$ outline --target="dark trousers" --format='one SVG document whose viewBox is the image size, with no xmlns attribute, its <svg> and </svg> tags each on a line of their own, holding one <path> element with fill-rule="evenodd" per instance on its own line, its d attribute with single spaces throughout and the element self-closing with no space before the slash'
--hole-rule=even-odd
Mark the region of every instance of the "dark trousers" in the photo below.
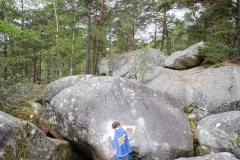
<svg viewBox="0 0 240 160">
<path fill-rule="evenodd" d="M 111 158 L 110 160 L 134 160 L 134 159 L 131 153 L 129 153 L 129 154 L 123 157 L 116 157 L 116 155 Z"/>
</svg>

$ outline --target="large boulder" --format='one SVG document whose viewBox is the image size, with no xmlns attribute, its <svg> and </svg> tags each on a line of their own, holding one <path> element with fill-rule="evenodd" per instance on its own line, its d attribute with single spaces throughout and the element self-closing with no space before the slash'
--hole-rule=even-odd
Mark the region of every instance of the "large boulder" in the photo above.
<svg viewBox="0 0 240 160">
<path fill-rule="evenodd" d="M 73 85 L 74 84 L 82 80 L 85 80 L 90 78 L 94 75 L 78 75 L 74 76 L 70 76 L 61 78 L 47 85 L 47 86 L 44 91 L 43 98 L 43 105 L 46 107 L 47 102 L 50 102 L 53 97 L 61 91 L 66 88 Z"/>
<path fill-rule="evenodd" d="M 42 131 L 37 128 L 36 126 L 29 122 L 18 119 L 0 111 L 0 159 L 7 160 L 23 159 L 36 160 L 72 160 L 72 152 L 71 147 L 67 141 L 54 139 L 49 138 L 44 135 Z"/>
<path fill-rule="evenodd" d="M 155 67 L 152 72 L 149 72 L 146 76 L 138 81 L 154 89 L 172 94 L 175 99 L 179 102 L 184 109 L 188 109 L 188 115 L 189 119 L 198 120 L 206 116 L 211 114 L 224 112 L 229 111 L 240 111 L 240 67 L 225 66 L 220 68 L 212 68 L 206 69 L 200 68 L 182 71 L 179 71 L 168 69 L 161 67 Z"/>
<path fill-rule="evenodd" d="M 114 154 L 114 149 L 109 139 L 106 143 L 99 143 L 102 137 L 111 127 L 112 122 L 116 120 L 120 121 L 121 125 L 137 125 L 136 133 L 133 139 L 130 143 L 132 147 L 135 156 L 147 160 L 159 159 L 164 160 L 172 159 L 183 156 L 189 156 L 193 155 L 193 143 L 188 121 L 181 108 L 178 102 L 169 94 L 153 90 L 139 83 L 136 83 L 129 80 L 117 77 L 92 77 L 94 78 L 79 82 L 63 90 L 59 93 L 51 100 L 49 110 L 43 113 L 41 119 L 48 120 L 48 123 L 53 123 L 56 131 L 62 136 L 67 139 L 79 149 L 87 154 L 93 159 L 109 160 Z"/>
<path fill-rule="evenodd" d="M 175 160 L 238 160 L 235 156 L 227 152 L 223 152 L 221 153 L 216 153 L 210 154 L 203 156 L 194 157 L 186 158 L 179 158 Z"/>
<path fill-rule="evenodd" d="M 197 66 L 203 62 L 203 58 L 200 56 L 199 55 L 198 51 L 199 47 L 204 47 L 204 43 L 203 42 L 199 42 L 199 43 L 193 45 L 182 51 L 177 51 L 172 53 L 165 61 L 165 62 L 164 66 L 168 68 L 179 70 L 192 68 Z"/>
<path fill-rule="evenodd" d="M 118 54 L 110 55 L 104 58 L 99 61 L 98 69 L 100 74 L 103 75 L 112 76 L 125 77 L 123 78 L 133 79 L 147 71 L 149 69 L 156 66 L 163 66 L 165 61 L 166 57 L 162 52 L 156 49 L 150 48 L 151 49 L 147 49 L 137 50 L 129 53 L 123 54 Z"/>
<path fill-rule="evenodd" d="M 200 145 L 199 149 L 200 153 L 204 154 L 207 152 L 229 152 L 236 156 L 236 157 L 240 159 L 240 111 L 230 111 L 232 112 L 227 112 L 218 114 L 214 114 L 206 117 L 199 121 L 198 124 L 197 130 L 198 138 Z"/>
</svg>

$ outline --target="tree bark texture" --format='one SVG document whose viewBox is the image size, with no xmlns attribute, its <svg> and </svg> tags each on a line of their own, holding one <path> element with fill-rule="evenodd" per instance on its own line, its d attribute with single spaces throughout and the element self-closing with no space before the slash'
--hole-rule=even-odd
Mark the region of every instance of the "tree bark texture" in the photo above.
<svg viewBox="0 0 240 160">
<path fill-rule="evenodd" d="M 240 0 L 237 0 L 237 15 L 236 30 L 236 36 L 234 42 L 234 46 L 232 46 L 238 50 L 238 54 L 240 57 Z"/>
<path fill-rule="evenodd" d="M 163 51 L 164 44 L 166 31 L 167 24 L 166 23 L 167 20 L 166 15 L 166 11 L 167 13 L 166 8 L 164 8 L 163 11 L 164 19 L 162 23 L 164 24 L 162 24 L 163 28 L 162 35 L 162 39 L 161 44 L 160 51 Z"/>
<path fill-rule="evenodd" d="M 59 50 L 59 45 L 58 41 L 59 35 L 58 37 L 59 31 L 59 23 L 58 21 L 57 8 L 55 0 L 53 4 L 54 6 L 55 19 L 56 23 L 56 36 L 55 34 L 56 40 L 56 48 L 57 60 L 58 74 L 59 78 L 62 77 L 61 62 L 61 56 Z"/>
<path fill-rule="evenodd" d="M 2 56 L 3 60 L 3 65 L 4 63 L 3 68 L 3 73 L 4 71 L 3 76 L 3 77 L 6 81 L 7 77 L 7 71 L 8 73 L 7 64 L 7 59 L 6 61 L 7 57 L 7 45 L 5 41 L 3 48 Z"/>
<path fill-rule="evenodd" d="M 90 49 L 91 45 L 90 43 L 91 39 L 90 35 L 91 37 L 90 33 L 91 35 L 91 10 L 92 4 L 90 1 L 88 4 L 88 22 L 87 37 L 87 41 L 86 50 L 86 54 L 85 69 L 85 74 L 89 74 L 90 73 L 89 69 L 90 71 Z"/>
<path fill-rule="evenodd" d="M 97 41 L 95 53 L 94 66 L 94 70 L 93 74 L 96 75 L 97 71 L 98 60 L 99 54 L 100 45 L 101 39 L 101 35 L 103 22 L 104 12 L 104 6 L 105 8 L 104 0 L 102 0 L 101 15 L 100 13 L 99 27 Z"/>
<path fill-rule="evenodd" d="M 74 75 L 73 74 L 73 63 L 74 59 L 75 45 L 75 22 L 76 18 L 75 5 L 75 1 L 73 1 L 73 18 L 72 33 L 72 48 L 71 55 L 70 70 L 70 76 Z"/>
<path fill-rule="evenodd" d="M 22 13 L 21 17 L 22 15 L 21 20 L 21 29 L 23 33 L 24 27 L 24 2 L 25 1 L 21 0 L 21 15 Z M 21 41 L 21 48 L 20 46 L 21 50 L 20 54 L 23 59 L 24 55 L 24 39 L 22 36 Z M 20 62 L 20 69 L 19 67 L 20 71 L 20 73 L 23 77 L 24 72 L 23 74 L 24 70 L 24 63 L 22 62 Z"/>
</svg>

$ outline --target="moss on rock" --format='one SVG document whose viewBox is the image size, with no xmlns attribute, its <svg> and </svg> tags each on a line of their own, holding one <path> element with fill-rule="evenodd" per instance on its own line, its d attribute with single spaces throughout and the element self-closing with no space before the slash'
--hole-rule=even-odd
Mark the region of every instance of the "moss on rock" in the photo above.
<svg viewBox="0 0 240 160">
<path fill-rule="evenodd" d="M 25 101 L 21 101 L 21 102 L 17 104 L 18 108 L 18 110 L 13 113 L 13 115 L 14 117 L 22 119 L 30 122 L 37 125 L 39 122 L 40 115 L 35 113 L 35 109 L 31 104 L 30 102 Z"/>
<path fill-rule="evenodd" d="M 56 156 L 55 160 L 73 160 L 73 154 L 72 149 L 69 143 L 63 143 L 59 145 L 55 150 L 55 158 Z"/>
</svg>

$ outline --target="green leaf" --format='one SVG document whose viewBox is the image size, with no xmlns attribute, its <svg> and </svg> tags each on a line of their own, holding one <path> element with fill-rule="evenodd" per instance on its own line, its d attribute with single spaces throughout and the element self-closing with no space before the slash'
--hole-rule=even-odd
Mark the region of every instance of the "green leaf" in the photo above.
<svg viewBox="0 0 240 160">
<path fill-rule="evenodd" d="M 12 35 L 10 36 L 15 36 L 19 33 L 19 29 L 15 25 L 4 20 L 0 22 L 0 33 L 7 34 Z"/>
</svg>

